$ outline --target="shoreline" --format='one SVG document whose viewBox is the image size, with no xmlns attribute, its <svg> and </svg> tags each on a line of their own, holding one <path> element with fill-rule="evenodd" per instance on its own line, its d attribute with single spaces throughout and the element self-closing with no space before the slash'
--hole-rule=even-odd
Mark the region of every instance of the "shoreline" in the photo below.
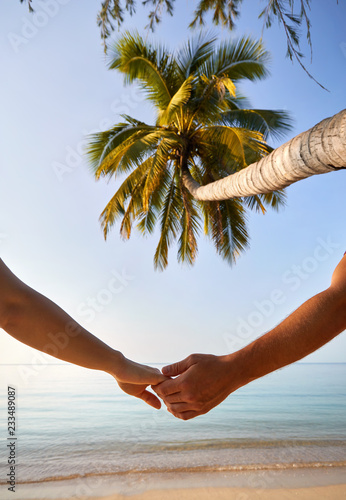
<svg viewBox="0 0 346 500">
<path fill-rule="evenodd" d="M 122 470 L 114 472 L 93 472 L 82 474 L 75 474 L 68 476 L 53 476 L 42 479 L 18 481 L 17 484 L 23 486 L 33 484 L 39 485 L 40 484 L 58 482 L 64 482 L 76 480 L 98 479 L 107 481 L 108 480 L 139 474 L 143 477 L 147 475 L 157 476 L 165 474 L 198 474 L 237 473 L 275 471 L 286 471 L 332 469 L 346 468 L 346 461 L 331 462 L 327 461 L 323 462 L 307 462 L 255 464 L 222 465 L 216 466 L 205 466 L 166 468 L 137 469 L 127 470 Z M 0 482 L 0 487 L 6 485 L 6 482 Z"/>
<path fill-rule="evenodd" d="M 339 467 L 301 468 L 234 471 L 166 472 L 136 472 L 114 476 L 109 475 L 81 477 L 74 479 L 20 484 L 16 484 L 16 500 L 66 500 L 71 499 L 88 500 L 119 500 L 129 498 L 136 500 L 176 500 L 181 499 L 220 500 L 232 498 L 244 500 L 261 499 L 298 498 L 315 500 L 330 499 L 336 500 L 346 498 L 346 467 Z M 11 498 L 8 494 L 4 500 Z"/>
</svg>

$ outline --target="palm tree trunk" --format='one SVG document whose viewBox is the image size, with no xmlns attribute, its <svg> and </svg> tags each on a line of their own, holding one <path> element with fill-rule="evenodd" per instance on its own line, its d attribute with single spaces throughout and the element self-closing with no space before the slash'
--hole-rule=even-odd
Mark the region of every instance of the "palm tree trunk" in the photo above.
<svg viewBox="0 0 346 500">
<path fill-rule="evenodd" d="M 286 187 L 293 183 L 313 175 L 331 172 L 346 167 L 346 109 L 337 114 L 322 121 L 307 131 L 302 133 L 276 149 L 270 154 L 259 161 L 250 165 L 241 171 L 204 186 L 200 186 L 192 177 L 187 169 L 183 169 L 183 183 L 195 199 L 205 201 L 215 201 L 266 193 Z"/>
</svg>

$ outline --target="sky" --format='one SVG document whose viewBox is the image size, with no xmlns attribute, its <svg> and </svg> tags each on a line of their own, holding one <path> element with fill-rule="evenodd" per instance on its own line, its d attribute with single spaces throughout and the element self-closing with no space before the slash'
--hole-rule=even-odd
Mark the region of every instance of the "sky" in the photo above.
<svg viewBox="0 0 346 500">
<path fill-rule="evenodd" d="M 118 226 L 114 227 L 105 243 L 98 218 L 115 189 L 114 183 L 95 182 L 83 152 L 87 134 L 105 129 L 118 122 L 123 112 L 149 122 L 154 120 L 153 111 L 135 86 L 125 88 L 121 74 L 108 70 L 95 17 L 101 2 L 78 2 L 74 0 L 50 0 L 37 6 L 34 16 L 18 0 L 4 3 L 0 20 L 1 50 L 0 106 L 1 111 L 0 196 L 0 256 L 19 278 L 57 303 L 86 328 L 111 346 L 124 352 L 126 356 L 141 362 L 165 363 L 179 360 L 193 352 L 224 354 L 238 349 L 272 328 L 308 298 L 327 287 L 333 270 L 346 248 L 345 171 L 310 178 L 287 188 L 287 206 L 278 213 L 268 211 L 266 215 L 248 214 L 250 246 L 233 267 L 221 260 L 208 240 L 201 235 L 197 263 L 191 268 L 177 264 L 175 246 L 171 248 L 168 269 L 162 273 L 154 270 L 153 257 L 158 235 L 145 239 L 135 233 L 127 243 L 120 239 Z M 283 30 L 276 26 L 263 32 L 263 40 L 271 55 L 270 76 L 262 82 L 240 84 L 241 91 L 248 96 L 253 107 L 288 110 L 295 123 L 285 141 L 345 107 L 346 64 L 345 3 L 313 1 L 311 12 L 313 59 L 311 64 L 307 45 L 303 43 L 307 68 L 330 92 L 321 89 L 298 65 L 285 58 L 286 44 Z M 178 0 L 173 18 L 166 17 L 153 36 L 173 50 L 193 34 L 187 27 L 195 2 Z M 208 25 L 209 29 L 221 38 L 249 35 L 260 38 L 263 24 L 257 17 L 262 3 L 245 1 L 234 33 Z M 0 331 L 0 363 L 31 363 L 38 359 L 36 352 Z M 346 362 L 346 338 L 344 333 L 304 361 L 310 362 Z M 141 7 L 134 18 L 127 17 L 122 29 L 136 29 L 145 36 L 145 13 Z M 45 362 L 54 363 L 54 359 L 46 355 Z"/>
</svg>

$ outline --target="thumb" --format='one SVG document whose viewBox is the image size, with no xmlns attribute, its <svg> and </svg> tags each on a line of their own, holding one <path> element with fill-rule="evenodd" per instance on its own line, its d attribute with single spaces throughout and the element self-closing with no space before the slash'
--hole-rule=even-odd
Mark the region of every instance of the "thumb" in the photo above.
<svg viewBox="0 0 346 500">
<path fill-rule="evenodd" d="M 163 367 L 162 369 L 162 373 L 166 376 L 176 376 L 186 371 L 193 363 L 190 356 L 183 360 Z"/>
<path fill-rule="evenodd" d="M 138 396 L 137 397 L 141 399 L 147 403 L 149 405 L 155 408 L 156 409 L 160 409 L 161 407 L 161 403 L 159 399 L 152 393 L 150 391 L 144 390 L 143 393 Z"/>
</svg>

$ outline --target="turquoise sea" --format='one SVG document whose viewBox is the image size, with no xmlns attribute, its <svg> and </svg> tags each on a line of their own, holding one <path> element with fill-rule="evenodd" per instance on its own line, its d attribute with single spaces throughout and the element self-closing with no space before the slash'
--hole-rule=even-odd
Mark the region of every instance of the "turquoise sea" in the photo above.
<svg viewBox="0 0 346 500">
<path fill-rule="evenodd" d="M 1 498 L 15 498 L 7 493 L 8 453 L 7 386 L 16 387 L 16 484 L 90 476 L 123 474 L 130 472 L 154 472 L 198 470 L 213 471 L 276 469 L 315 467 L 337 467 L 346 465 L 346 364 L 310 364 L 298 363 L 255 382 L 233 394 L 222 404 L 208 414 L 186 422 L 177 420 L 165 410 L 154 410 L 141 401 L 123 394 L 109 375 L 68 365 L 1 365 L 0 424 L 0 482 Z"/>
</svg>

